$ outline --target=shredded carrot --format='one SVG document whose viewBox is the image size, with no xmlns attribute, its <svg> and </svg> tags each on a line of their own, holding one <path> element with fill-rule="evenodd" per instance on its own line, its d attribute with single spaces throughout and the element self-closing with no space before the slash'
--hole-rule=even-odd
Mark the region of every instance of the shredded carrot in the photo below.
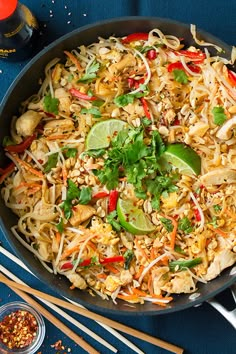
<svg viewBox="0 0 236 354">
<path fill-rule="evenodd" d="M 170 245 L 172 250 L 174 250 L 176 237 L 178 225 L 178 223 L 176 219 L 172 217 L 164 215 L 161 216 L 172 221 L 173 227 L 173 229 L 170 235 L 171 240 Z"/>
<path fill-rule="evenodd" d="M 139 296 L 145 297 L 149 295 L 145 292 L 133 287 L 132 290 L 133 293 Z"/>
<path fill-rule="evenodd" d="M 73 286 L 72 284 L 69 288 L 72 290 L 76 289 L 75 288 L 74 284 Z"/>
<path fill-rule="evenodd" d="M 94 250 L 95 251 L 97 251 L 97 247 L 96 246 L 93 242 L 89 241 L 88 240 L 87 246 L 88 246 Z"/>
<path fill-rule="evenodd" d="M 79 251 L 80 247 L 80 245 L 76 245 L 76 246 L 69 249 L 65 250 L 61 256 L 61 260 L 62 260 L 68 257 L 69 256 L 74 252 L 75 252 Z"/>
<path fill-rule="evenodd" d="M 58 246 L 60 244 L 61 236 L 62 235 L 58 232 L 56 232 L 56 239 Z"/>
<path fill-rule="evenodd" d="M 139 279 L 144 269 L 144 266 L 142 265 L 140 265 L 138 272 L 134 275 L 134 279 L 137 279 L 135 280 Z"/>
<path fill-rule="evenodd" d="M 64 51 L 64 52 L 75 66 L 76 66 L 79 71 L 82 71 L 83 69 L 78 59 L 73 54 L 68 51 Z"/>
<path fill-rule="evenodd" d="M 117 295 L 118 298 L 128 301 L 138 301 L 139 299 L 137 295 L 122 295 L 121 294 Z"/>
<path fill-rule="evenodd" d="M 170 301 L 174 300 L 173 299 L 173 297 L 164 297 L 161 295 L 156 295 L 154 293 L 152 297 L 158 299 L 162 299 Z"/>
<path fill-rule="evenodd" d="M 169 258 L 170 257 L 166 256 L 163 258 L 158 262 L 156 263 L 159 265 L 163 265 L 168 266 L 169 262 Z"/>
<path fill-rule="evenodd" d="M 116 268 L 113 266 L 109 264 L 105 264 L 104 267 L 111 272 L 115 274 L 117 274 L 121 272 Z"/>
<path fill-rule="evenodd" d="M 39 191 L 40 189 L 41 191 L 41 186 L 36 186 L 38 187 L 34 187 L 30 189 L 28 189 L 27 194 L 27 195 L 31 195 Z"/>
<path fill-rule="evenodd" d="M 64 167 L 62 167 L 62 172 L 63 182 L 64 186 L 67 186 L 67 176 L 68 178 L 67 169 Z"/>
<path fill-rule="evenodd" d="M 225 232 L 218 228 L 215 228 L 214 230 L 216 234 L 218 234 L 225 238 L 227 238 L 229 235 Z"/>
<path fill-rule="evenodd" d="M 147 283 L 148 287 L 148 290 L 151 296 L 153 296 L 153 285 L 152 276 L 149 276 L 148 279 L 148 285 Z"/>
<path fill-rule="evenodd" d="M 207 226 L 216 234 L 218 234 L 225 238 L 229 237 L 228 236 L 228 234 L 220 229 L 218 228 L 213 228 L 215 227 L 209 224 Z"/>
<path fill-rule="evenodd" d="M 45 178 L 44 177 L 43 173 L 35 169 L 29 165 L 29 164 L 22 160 L 18 157 L 15 155 L 13 155 L 14 158 L 20 165 L 33 174 L 41 178 Z"/>
<path fill-rule="evenodd" d="M 100 273 L 95 276 L 99 279 L 106 279 L 107 277 L 107 275 L 103 273 Z"/>
</svg>

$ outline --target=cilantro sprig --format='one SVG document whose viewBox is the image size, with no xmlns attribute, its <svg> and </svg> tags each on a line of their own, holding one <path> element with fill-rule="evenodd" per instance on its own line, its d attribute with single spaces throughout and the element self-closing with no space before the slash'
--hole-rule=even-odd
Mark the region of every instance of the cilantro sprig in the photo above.
<svg viewBox="0 0 236 354">
<path fill-rule="evenodd" d="M 165 145 L 158 131 L 153 131 L 147 134 L 145 130 L 145 125 L 142 125 L 137 128 L 132 128 L 120 131 L 117 135 L 111 142 L 111 147 L 104 153 L 106 157 L 104 160 L 104 165 L 103 169 L 93 171 L 101 183 L 106 186 L 109 190 L 114 189 L 118 186 L 119 178 L 123 177 L 127 177 L 127 182 L 133 185 L 136 196 L 143 199 L 146 199 L 148 194 L 151 195 L 151 202 L 154 209 L 160 209 L 160 197 L 165 192 L 166 194 L 177 190 L 175 183 L 177 179 L 176 175 L 172 176 L 163 171 L 160 161 L 161 156 L 165 150 Z"/>
<path fill-rule="evenodd" d="M 54 97 L 53 97 L 49 94 L 44 97 L 43 102 L 44 111 L 55 114 L 57 115 L 58 113 L 59 101 L 60 100 Z"/>
<path fill-rule="evenodd" d="M 72 216 L 72 207 L 78 204 L 88 204 L 92 198 L 91 188 L 89 187 L 82 187 L 82 189 L 79 189 L 75 183 L 71 180 L 69 178 L 68 183 L 67 195 L 66 198 L 60 206 L 61 208 L 64 212 L 65 218 L 68 219 Z"/>
<path fill-rule="evenodd" d="M 212 109 L 213 119 L 214 124 L 221 126 L 226 121 L 227 117 L 224 111 L 224 108 L 220 106 L 217 106 Z"/>
<path fill-rule="evenodd" d="M 96 62 L 98 61 L 93 61 L 91 65 L 87 67 L 85 73 L 78 81 L 79 82 L 88 83 L 92 81 L 93 81 L 93 79 L 97 78 L 97 71 L 98 71 L 100 67 L 100 63 Z"/>
</svg>

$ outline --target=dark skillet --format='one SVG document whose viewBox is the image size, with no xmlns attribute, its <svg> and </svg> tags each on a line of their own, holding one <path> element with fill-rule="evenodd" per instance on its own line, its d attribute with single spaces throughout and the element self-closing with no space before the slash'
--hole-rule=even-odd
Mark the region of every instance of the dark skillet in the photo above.
<svg viewBox="0 0 236 354">
<path fill-rule="evenodd" d="M 126 17 L 124 18 L 112 19 L 77 29 L 57 40 L 43 50 L 33 58 L 16 79 L 9 89 L 3 100 L 0 110 L 0 141 L 2 142 L 4 136 L 9 134 L 9 126 L 12 115 L 17 114 L 20 103 L 37 91 L 39 87 L 38 83 L 40 78 L 44 78 L 44 69 L 47 63 L 55 57 L 64 58 L 63 51 L 72 49 L 82 44 L 87 45 L 96 41 L 98 36 L 106 38 L 111 35 L 120 36 L 124 36 L 130 33 L 139 32 L 146 32 L 154 28 L 159 28 L 166 34 L 172 34 L 180 38 L 184 38 L 184 42 L 189 45 L 194 44 L 189 28 L 190 26 L 165 19 L 145 17 Z M 112 301 L 104 301 L 97 296 L 93 297 L 85 292 L 77 290 L 71 291 L 69 281 L 64 277 L 51 274 L 44 269 L 37 259 L 16 240 L 10 229 L 17 221 L 16 216 L 6 207 L 0 198 L 0 227 L 7 240 L 17 255 L 31 270 L 39 279 L 61 295 L 78 302 L 83 305 L 92 310 L 106 314 L 129 315 L 151 315 L 168 313 L 185 309 L 203 302 L 227 288 L 235 282 L 236 276 L 230 274 L 231 269 L 227 269 L 218 277 L 207 284 L 198 284 L 200 296 L 194 300 L 189 300 L 189 294 L 174 296 L 174 300 L 169 307 L 164 308 L 153 305 L 149 302 L 143 305 L 135 304 L 129 307 L 124 301 L 118 301 L 118 305 L 114 305 Z M 198 37 L 218 45 L 224 49 L 224 56 L 230 58 L 231 48 L 221 41 L 207 33 L 198 31 Z M 5 163 L 5 159 L 2 147 L 0 153 L 0 166 L 3 167 Z M 211 53 L 215 53 L 214 48 Z"/>
</svg>

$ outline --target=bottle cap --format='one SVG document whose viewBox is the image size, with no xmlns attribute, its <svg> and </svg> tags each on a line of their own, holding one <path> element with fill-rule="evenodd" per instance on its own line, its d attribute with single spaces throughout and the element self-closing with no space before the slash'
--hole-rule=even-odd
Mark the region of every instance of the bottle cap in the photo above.
<svg viewBox="0 0 236 354">
<path fill-rule="evenodd" d="M 8 18 L 15 10 L 17 6 L 17 0 L 0 0 L 0 20 L 2 20 Z"/>
</svg>

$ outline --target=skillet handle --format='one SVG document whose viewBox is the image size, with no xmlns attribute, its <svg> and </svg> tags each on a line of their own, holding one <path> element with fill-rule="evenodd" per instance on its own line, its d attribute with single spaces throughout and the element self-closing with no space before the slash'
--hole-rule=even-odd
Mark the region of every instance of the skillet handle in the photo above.
<svg viewBox="0 0 236 354">
<path fill-rule="evenodd" d="M 220 314 L 224 316 L 227 321 L 236 329 L 236 307 L 234 310 L 228 311 L 228 310 L 224 308 L 224 306 L 219 303 L 215 298 L 212 298 L 207 301 L 210 305 L 216 309 Z M 236 283 L 230 287 L 235 303 L 236 303 Z"/>
</svg>

